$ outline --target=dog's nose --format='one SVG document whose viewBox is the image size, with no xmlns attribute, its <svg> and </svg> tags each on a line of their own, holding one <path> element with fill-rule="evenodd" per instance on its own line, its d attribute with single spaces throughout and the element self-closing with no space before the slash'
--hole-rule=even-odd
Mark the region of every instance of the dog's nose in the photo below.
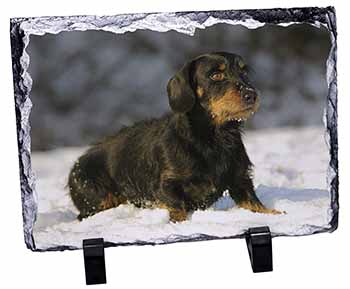
<svg viewBox="0 0 350 289">
<path fill-rule="evenodd" d="M 243 91 L 242 96 L 242 97 L 246 104 L 251 104 L 255 103 L 255 102 L 257 98 L 257 94 L 255 90 L 251 89 L 247 89 Z"/>
</svg>

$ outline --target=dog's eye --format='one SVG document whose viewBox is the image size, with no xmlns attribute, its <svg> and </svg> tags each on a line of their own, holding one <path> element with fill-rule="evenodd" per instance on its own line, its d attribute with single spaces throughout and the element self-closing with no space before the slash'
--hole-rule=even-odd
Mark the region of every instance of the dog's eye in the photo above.
<svg viewBox="0 0 350 289">
<path fill-rule="evenodd" d="M 214 73 L 210 76 L 210 78 L 215 81 L 220 81 L 224 80 L 225 76 L 224 73 L 218 72 Z"/>
</svg>

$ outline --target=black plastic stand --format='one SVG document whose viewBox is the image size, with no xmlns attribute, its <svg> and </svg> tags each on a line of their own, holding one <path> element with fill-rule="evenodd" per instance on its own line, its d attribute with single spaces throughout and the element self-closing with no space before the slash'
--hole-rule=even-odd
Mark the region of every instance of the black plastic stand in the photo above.
<svg viewBox="0 0 350 289">
<path fill-rule="evenodd" d="M 105 284 L 106 282 L 105 256 L 104 255 L 104 241 L 103 237 L 98 239 L 87 239 L 83 240 L 84 261 L 85 267 L 86 284 L 89 285 L 101 284 Z"/>
<path fill-rule="evenodd" d="M 269 227 L 265 227 L 259 227 L 249 228 L 246 234 L 246 241 L 247 245 L 253 273 L 273 271 L 272 252 L 272 239 Z M 104 241 L 102 237 L 97 239 L 87 239 L 83 240 L 83 246 L 85 270 L 86 282 L 87 285 L 105 284 L 106 280 L 105 257 L 104 252 Z"/>
<path fill-rule="evenodd" d="M 246 241 L 249 253 L 252 269 L 254 273 L 273 271 L 272 252 L 272 241 L 270 229 L 266 226 L 267 227 L 259 227 L 249 228 L 246 234 Z"/>
</svg>

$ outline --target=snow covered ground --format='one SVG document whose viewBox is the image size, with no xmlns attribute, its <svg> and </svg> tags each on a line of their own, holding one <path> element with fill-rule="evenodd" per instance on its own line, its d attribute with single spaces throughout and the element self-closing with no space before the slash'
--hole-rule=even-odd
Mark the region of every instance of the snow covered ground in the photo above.
<svg viewBox="0 0 350 289">
<path fill-rule="evenodd" d="M 131 205 L 122 205 L 116 208 L 107 210 L 80 222 L 76 218 L 77 212 L 65 188 L 68 173 L 72 164 L 86 148 L 64 148 L 46 152 L 37 152 L 32 154 L 32 166 L 37 178 L 36 187 L 38 202 L 38 214 L 33 233 L 37 249 L 46 249 L 59 246 L 81 248 L 82 240 L 86 238 L 102 237 L 107 241 L 115 243 L 130 243 L 139 242 L 162 243 L 194 238 L 203 235 L 215 237 L 227 237 L 242 234 L 248 227 L 268 225 L 274 235 L 304 235 L 328 228 L 332 214 L 326 180 L 329 156 L 325 140 L 325 131 L 323 127 L 309 127 L 305 128 L 283 128 L 246 132 L 244 139 L 248 154 L 255 166 L 254 182 L 257 188 L 257 194 L 266 206 L 287 212 L 282 215 L 270 215 L 254 213 L 236 207 L 233 201 L 227 195 L 220 199 L 207 211 L 195 211 L 186 222 L 170 223 L 167 210 L 161 209 L 138 209 Z"/>
</svg>

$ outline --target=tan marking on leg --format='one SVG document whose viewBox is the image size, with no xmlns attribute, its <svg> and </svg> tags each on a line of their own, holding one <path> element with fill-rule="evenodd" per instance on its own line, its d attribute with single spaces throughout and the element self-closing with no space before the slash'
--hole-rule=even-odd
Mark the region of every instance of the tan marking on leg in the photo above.
<svg viewBox="0 0 350 289">
<path fill-rule="evenodd" d="M 169 218 L 171 222 L 181 222 L 186 220 L 187 218 L 187 212 L 183 209 L 178 209 L 170 207 L 167 205 L 161 202 L 157 202 L 154 204 L 154 208 L 166 209 L 169 213 Z"/>
<path fill-rule="evenodd" d="M 186 211 L 181 209 L 177 209 L 171 208 L 169 211 L 170 221 L 175 222 L 181 222 L 186 220 L 187 218 L 187 213 Z"/>
<path fill-rule="evenodd" d="M 286 212 L 285 211 L 281 211 L 283 212 L 273 209 L 269 209 L 262 205 L 254 203 L 247 201 L 248 202 L 243 202 L 238 205 L 241 208 L 249 210 L 256 213 L 273 214 L 275 215 L 280 214 L 286 214 Z"/>
<path fill-rule="evenodd" d="M 119 206 L 120 204 L 124 204 L 128 201 L 127 200 L 125 197 L 121 196 L 116 196 L 111 192 L 109 192 L 106 196 L 104 200 L 100 203 L 99 209 L 101 210 L 105 210 Z"/>
</svg>

